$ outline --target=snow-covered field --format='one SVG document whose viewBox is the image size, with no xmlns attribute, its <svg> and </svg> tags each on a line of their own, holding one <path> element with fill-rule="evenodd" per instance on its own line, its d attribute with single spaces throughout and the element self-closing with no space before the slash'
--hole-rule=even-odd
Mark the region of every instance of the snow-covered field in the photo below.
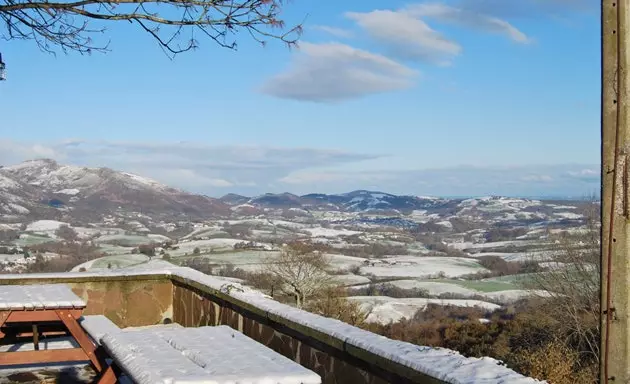
<svg viewBox="0 0 630 384">
<path fill-rule="evenodd" d="M 529 246 L 533 247 L 541 245 L 541 241 L 537 240 L 510 240 L 508 241 L 502 241 L 481 243 L 463 242 L 458 242 L 450 243 L 449 245 L 456 249 L 463 250 L 475 250 L 489 248 L 504 248 L 512 246 L 516 247 Z"/>
<path fill-rule="evenodd" d="M 370 279 L 364 276 L 355 275 L 351 274 L 346 274 L 348 275 L 336 275 L 334 276 L 334 280 L 339 284 L 345 286 L 351 286 L 359 284 L 368 284 L 370 283 Z"/>
<path fill-rule="evenodd" d="M 94 239 L 95 243 L 104 244 L 117 244 L 125 246 L 133 247 L 143 245 L 160 242 L 156 240 L 147 236 L 137 235 L 133 235 L 116 234 L 112 235 L 104 235 Z"/>
<path fill-rule="evenodd" d="M 484 293 L 487 298 L 494 301 L 499 302 L 502 304 L 508 304 L 529 296 L 548 297 L 549 293 L 545 291 L 539 290 L 521 290 L 513 290 L 492 292 Z"/>
<path fill-rule="evenodd" d="M 31 223 L 26 226 L 26 231 L 33 232 L 53 232 L 57 230 L 60 226 L 69 224 L 64 222 L 53 220 L 40 220 Z"/>
<path fill-rule="evenodd" d="M 362 274 L 371 274 L 377 277 L 400 277 L 425 278 L 436 277 L 443 274 L 446 277 L 454 278 L 454 277 L 486 271 L 478 262 L 472 259 L 453 257 L 407 256 L 397 256 L 384 259 L 390 263 L 363 267 L 361 270 Z M 393 262 L 397 264 L 390 264 Z"/>
<path fill-rule="evenodd" d="M 479 258 L 485 256 L 496 256 L 500 257 L 506 261 L 518 262 L 533 261 L 544 261 L 551 260 L 560 252 L 549 250 L 543 250 L 541 251 L 519 252 L 483 252 L 475 253 L 471 254 L 471 257 Z"/>
<path fill-rule="evenodd" d="M 325 256 L 330 262 L 332 269 L 339 269 L 346 270 L 354 266 L 363 266 L 363 263 L 366 259 L 358 257 L 342 255 L 340 254 L 326 254 Z"/>
<path fill-rule="evenodd" d="M 222 236 L 229 237 L 228 233 L 223 231 L 220 226 L 206 226 L 196 229 L 187 235 L 182 237 L 181 240 L 187 240 L 197 238 L 206 238 L 217 237 Z"/>
<path fill-rule="evenodd" d="M 548 292 L 517 289 L 517 285 L 506 283 L 485 284 L 479 281 L 460 281 L 454 280 L 450 282 L 446 280 L 434 281 L 427 281 L 408 279 L 396 280 L 385 283 L 405 290 L 418 289 L 425 290 L 429 296 L 437 296 L 445 294 L 454 294 L 466 298 L 471 298 L 485 297 L 489 301 L 495 302 L 503 304 L 508 304 L 523 298 L 534 295 L 542 296 L 546 296 Z M 364 288 L 369 285 L 367 284 L 353 286 L 352 289 Z"/>
<path fill-rule="evenodd" d="M 74 267 L 71 271 L 75 272 L 80 271 L 83 267 L 86 270 L 92 270 L 107 269 L 110 267 L 113 269 L 125 268 L 147 262 L 149 258 L 142 254 L 126 254 L 122 255 L 116 255 L 108 256 L 88 261 Z"/>
<path fill-rule="evenodd" d="M 562 218 L 569 219 L 579 219 L 583 218 L 583 215 L 572 212 L 554 212 L 554 215 Z"/>
<path fill-rule="evenodd" d="M 15 245 L 23 247 L 25 246 L 29 246 L 57 241 L 54 237 L 39 235 L 23 233 L 21 234 L 19 239 L 14 242 Z"/>
<path fill-rule="evenodd" d="M 304 228 L 303 230 L 311 234 L 312 237 L 322 237 L 331 238 L 343 236 L 349 236 L 362 233 L 362 232 L 355 231 L 343 229 L 337 229 L 317 227 L 318 228 Z"/>
<path fill-rule="evenodd" d="M 413 298 L 394 298 L 383 296 L 352 296 L 348 299 L 360 302 L 361 308 L 365 311 L 369 312 L 367 319 L 368 322 L 377 322 L 383 324 L 399 321 L 404 318 L 411 319 L 417 311 L 425 309 L 428 304 L 449 305 L 465 307 L 479 307 L 489 311 L 493 311 L 500 308 L 499 305 L 478 300 L 455 300 L 435 299 Z"/>
<path fill-rule="evenodd" d="M 419 289 L 426 290 L 431 295 L 438 295 L 446 293 L 451 293 L 472 296 L 481 292 L 452 283 L 440 282 L 420 281 L 411 279 L 406 279 L 404 280 L 397 280 L 387 283 L 402 289 Z"/>
<path fill-rule="evenodd" d="M 241 239 L 219 238 L 212 238 L 214 239 L 183 241 L 177 244 L 178 249 L 167 252 L 172 256 L 178 257 L 180 256 L 193 255 L 194 249 L 199 247 L 200 253 L 213 252 L 224 252 L 233 250 L 235 244 L 245 242 Z"/>
<path fill-rule="evenodd" d="M 24 255 L 21 253 L 17 253 L 19 254 L 0 254 L 0 262 L 14 262 L 19 261 L 24 259 Z"/>
</svg>

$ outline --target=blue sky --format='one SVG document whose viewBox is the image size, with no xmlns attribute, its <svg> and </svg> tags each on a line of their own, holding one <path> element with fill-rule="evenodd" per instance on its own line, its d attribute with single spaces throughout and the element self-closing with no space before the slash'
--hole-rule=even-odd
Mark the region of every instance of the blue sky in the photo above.
<svg viewBox="0 0 630 384">
<path fill-rule="evenodd" d="M 102 41 L 111 40 L 109 53 L 88 56 L 41 53 L 32 41 L 3 41 L 0 47 L 8 72 L 8 81 L 0 83 L 0 163 L 9 164 L 36 157 L 49 157 L 68 164 L 103 166 L 138 173 L 181 188 L 216 196 L 231 192 L 254 194 L 266 192 L 344 192 L 356 189 L 376 189 L 394 193 L 426 195 L 585 195 L 599 189 L 599 8 L 596 0 L 514 0 L 374 1 L 293 0 L 286 5 L 283 17 L 289 26 L 306 20 L 299 50 L 271 42 L 263 48 L 243 34 L 237 36 L 238 51 L 230 51 L 200 37 L 200 49 L 169 59 L 146 33 L 129 23 L 109 24 Z"/>
</svg>

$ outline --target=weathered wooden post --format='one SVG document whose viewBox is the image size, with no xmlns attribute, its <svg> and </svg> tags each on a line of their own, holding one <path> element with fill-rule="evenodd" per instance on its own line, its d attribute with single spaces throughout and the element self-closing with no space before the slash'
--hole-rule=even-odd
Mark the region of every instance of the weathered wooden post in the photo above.
<svg viewBox="0 0 630 384">
<path fill-rule="evenodd" d="M 629 317 L 630 295 L 630 235 L 630 203 L 628 194 L 630 179 L 630 131 L 627 126 L 630 101 L 629 96 L 628 72 L 630 60 L 629 54 L 628 35 L 630 0 L 602 0 L 602 190 L 601 293 L 601 325 L 602 337 L 600 355 L 600 383 L 630 383 L 630 321 Z"/>
</svg>

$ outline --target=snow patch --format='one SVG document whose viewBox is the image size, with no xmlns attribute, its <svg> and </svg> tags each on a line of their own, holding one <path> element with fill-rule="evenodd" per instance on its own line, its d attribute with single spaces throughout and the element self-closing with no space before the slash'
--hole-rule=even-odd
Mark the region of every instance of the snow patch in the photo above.
<svg viewBox="0 0 630 384">
<path fill-rule="evenodd" d="M 304 228 L 304 231 L 308 232 L 314 237 L 330 237 L 349 236 L 362 233 L 362 232 L 355 231 L 344 229 L 340 229 L 324 228 L 318 227 L 316 228 Z"/>
<path fill-rule="evenodd" d="M 60 194 L 70 195 L 72 196 L 76 195 L 80 193 L 80 190 L 75 188 L 70 188 L 72 189 L 63 189 L 55 192 L 55 193 Z"/>
<path fill-rule="evenodd" d="M 67 223 L 54 220 L 40 220 L 31 223 L 26 227 L 26 231 L 37 232 L 47 232 L 56 231 L 60 226 L 65 225 L 70 225 Z"/>
</svg>

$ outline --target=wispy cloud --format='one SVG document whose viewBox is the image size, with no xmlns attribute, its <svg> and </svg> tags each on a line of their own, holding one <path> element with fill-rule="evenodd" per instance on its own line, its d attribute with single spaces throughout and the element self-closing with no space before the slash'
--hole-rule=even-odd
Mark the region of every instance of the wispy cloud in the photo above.
<svg viewBox="0 0 630 384">
<path fill-rule="evenodd" d="M 411 87 L 414 83 L 417 76 L 416 71 L 387 57 L 339 43 L 314 44 L 305 42 L 301 44 L 300 52 L 295 55 L 287 71 L 279 74 L 268 80 L 261 88 L 261 92 L 277 97 L 304 101 L 327 102 L 332 102 Z"/>
<path fill-rule="evenodd" d="M 508 22 L 497 17 L 487 15 L 479 11 L 436 3 L 416 3 L 401 9 L 382 9 L 365 12 L 347 12 L 343 15 L 376 42 L 382 54 L 335 42 L 314 44 L 307 42 L 301 43 L 301 49 L 294 54 L 287 69 L 266 81 L 260 89 L 263 93 L 277 97 L 302 101 L 333 102 L 356 98 L 368 95 L 405 89 L 414 85 L 418 72 L 396 60 L 426 63 L 443 66 L 450 65 L 454 59 L 462 53 L 463 48 L 459 43 L 449 38 L 427 23 L 428 19 L 438 24 L 453 24 L 472 29 L 502 34 L 519 43 L 527 43 L 531 38 Z M 315 25 L 312 29 L 319 30 L 337 37 L 349 39 L 354 35 L 346 29 L 324 25 Z"/>
<path fill-rule="evenodd" d="M 575 171 L 570 171 L 567 173 L 569 177 L 577 179 L 586 182 L 599 181 L 601 177 L 601 171 L 597 168 L 586 168 Z"/>
<path fill-rule="evenodd" d="M 425 61 L 442 65 L 450 63 L 451 59 L 460 54 L 462 47 L 457 43 L 444 37 L 440 33 L 428 26 L 425 22 L 409 13 L 403 11 L 381 10 L 375 10 L 367 13 L 347 12 L 345 16 L 354 21 L 374 39 L 384 45 L 389 54 L 400 58 Z"/>
<path fill-rule="evenodd" d="M 464 8 L 459 8 L 439 3 L 422 3 L 409 6 L 406 11 L 416 17 L 432 19 L 442 22 L 478 30 L 505 35 L 512 40 L 519 43 L 528 43 L 532 40 L 524 33 L 505 20 L 476 11 Z"/>
<path fill-rule="evenodd" d="M 9 165 L 33 158 L 51 158 L 63 163 L 83 166 L 104 167 L 140 174 L 170 185 L 202 193 L 211 193 L 218 190 L 250 190 L 255 187 L 264 190 L 269 185 L 293 172 L 316 167 L 336 166 L 379 158 L 379 154 L 366 154 L 330 149 L 306 148 L 278 148 L 258 146 L 213 146 L 186 142 L 156 143 L 90 141 L 73 140 L 50 144 L 30 143 L 0 140 L 0 164 Z"/>
<path fill-rule="evenodd" d="M 362 189 L 376 189 L 392 193 L 426 195 L 497 195 L 530 196 L 584 196 L 599 189 L 599 169 L 597 165 L 547 165 L 500 167 L 457 167 L 437 169 L 399 170 L 374 170 L 372 166 L 362 171 L 343 171 L 351 163 L 356 170 L 360 162 L 382 158 L 381 154 L 369 154 L 318 148 L 274 148 L 259 146 L 213 146 L 187 142 L 159 143 L 119 142 L 71 140 L 50 144 L 30 143 L 0 140 L 0 164 L 8 165 L 29 159 L 47 157 L 63 163 L 82 166 L 105 167 L 140 174 L 172 186 L 215 196 L 230 192 L 253 194 L 288 191 L 301 194 L 315 192 L 334 193 Z"/>
<path fill-rule="evenodd" d="M 316 25 L 311 27 L 311 29 L 321 31 L 336 37 L 341 38 L 346 38 L 346 39 L 354 37 L 354 33 L 351 31 L 346 29 L 335 27 L 324 25 Z"/>
<path fill-rule="evenodd" d="M 459 167 L 436 169 L 426 169 L 399 171 L 377 171 L 353 172 L 300 170 L 290 174 L 280 180 L 296 192 L 335 191 L 341 192 L 358 189 L 374 188 L 393 193 L 407 194 L 452 196 L 475 195 L 545 196 L 566 196 L 583 197 L 599 189 L 599 177 L 578 177 L 582 175 L 595 176 L 592 172 L 584 171 L 597 167 L 578 165 L 551 165 L 543 166 L 488 167 Z"/>
</svg>

